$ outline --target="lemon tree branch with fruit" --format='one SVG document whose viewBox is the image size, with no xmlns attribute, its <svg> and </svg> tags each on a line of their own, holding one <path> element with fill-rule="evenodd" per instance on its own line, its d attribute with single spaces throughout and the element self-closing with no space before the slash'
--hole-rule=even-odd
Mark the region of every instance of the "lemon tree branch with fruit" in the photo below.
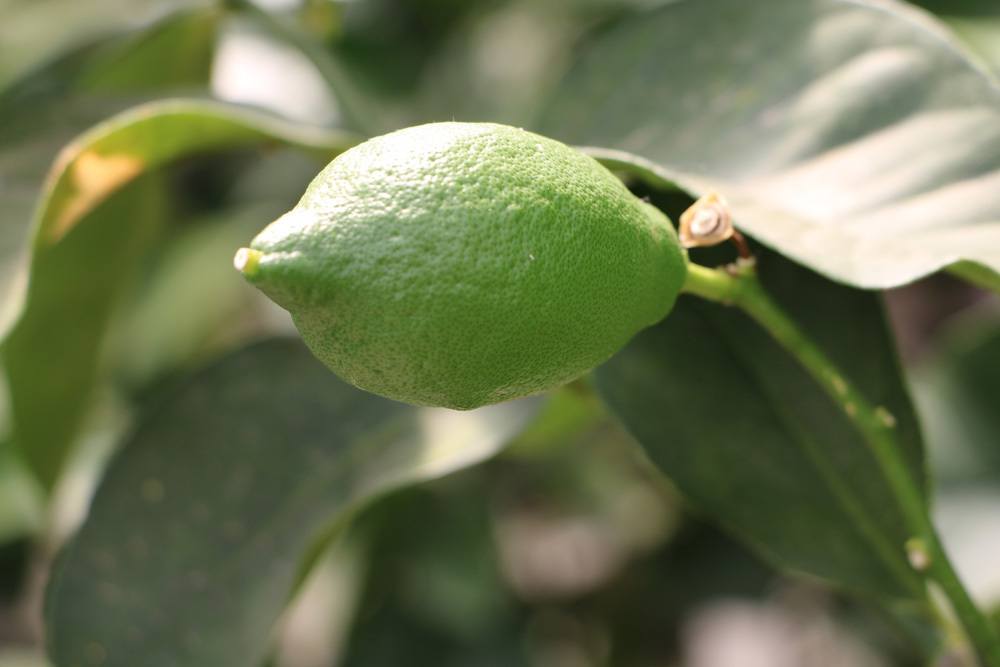
<svg viewBox="0 0 1000 667">
<path fill-rule="evenodd" d="M 233 265 L 251 282 L 289 311 L 308 346 L 329 368 L 359 388 L 412 404 L 466 409 L 554 390 L 614 355 L 641 328 L 654 324 L 668 314 L 681 291 L 743 310 L 775 338 L 810 374 L 862 435 L 903 514 L 911 538 L 896 546 L 913 568 L 943 590 L 985 665 L 1000 665 L 1000 637 L 970 599 L 952 567 L 928 515 L 917 483 L 910 475 L 894 435 L 895 419 L 885 407 L 873 405 L 767 295 L 755 277 L 755 263 L 741 239 L 739 261 L 717 270 L 690 263 L 668 218 L 637 198 L 594 159 L 552 140 L 515 128 L 486 124 L 443 123 L 414 127 L 368 141 L 339 156 L 312 182 L 301 202 L 237 252 Z M 698 202 L 682 216 L 684 246 L 710 245 L 737 236 L 724 201 L 715 193 Z"/>
</svg>

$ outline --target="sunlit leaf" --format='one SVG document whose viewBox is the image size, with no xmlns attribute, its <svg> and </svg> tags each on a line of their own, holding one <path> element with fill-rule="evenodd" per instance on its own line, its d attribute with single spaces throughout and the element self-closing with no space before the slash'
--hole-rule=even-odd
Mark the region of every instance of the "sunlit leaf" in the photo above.
<svg viewBox="0 0 1000 667">
<path fill-rule="evenodd" d="M 61 558 L 49 589 L 47 614 L 49 654 L 58 666 L 87 665 L 133 667 L 139 655 L 144 667 L 202 665 L 243 667 L 259 664 L 269 647 L 269 630 L 287 602 L 304 554 L 360 506 L 393 488 L 469 466 L 495 453 L 534 414 L 535 400 L 515 402 L 464 413 L 413 408 L 364 393 L 338 380 L 297 341 L 277 339 L 247 347 L 201 372 L 146 417 L 110 467 L 96 495 L 86 523 Z"/>
<path fill-rule="evenodd" d="M 665 176 L 693 193 L 720 192 L 731 202 L 737 224 L 764 243 L 834 279 L 862 287 L 896 286 L 966 259 L 1000 271 L 1000 95 L 996 81 L 969 60 L 951 35 L 927 14 L 896 0 L 680 0 L 624 20 L 596 38 L 561 84 L 538 125 L 543 132 L 573 143 L 628 150 L 658 163 Z"/>
</svg>

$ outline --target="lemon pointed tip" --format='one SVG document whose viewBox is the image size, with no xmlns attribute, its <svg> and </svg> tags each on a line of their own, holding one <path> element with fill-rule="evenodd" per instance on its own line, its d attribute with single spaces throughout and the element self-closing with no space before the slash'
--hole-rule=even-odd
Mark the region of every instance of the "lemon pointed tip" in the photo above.
<svg viewBox="0 0 1000 667">
<path fill-rule="evenodd" d="M 240 272 L 249 279 L 255 277 L 258 271 L 259 263 L 262 254 L 260 251 L 245 247 L 239 249 L 234 256 L 233 263 L 235 269 Z"/>
</svg>

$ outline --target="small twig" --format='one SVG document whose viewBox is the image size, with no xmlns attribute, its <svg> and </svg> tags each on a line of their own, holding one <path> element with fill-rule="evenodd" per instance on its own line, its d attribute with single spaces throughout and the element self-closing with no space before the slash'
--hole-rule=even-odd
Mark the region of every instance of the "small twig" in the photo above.
<svg viewBox="0 0 1000 667">
<path fill-rule="evenodd" d="M 754 258 L 745 237 L 740 232 L 734 228 L 731 240 L 737 248 L 740 259 L 749 260 Z"/>
</svg>

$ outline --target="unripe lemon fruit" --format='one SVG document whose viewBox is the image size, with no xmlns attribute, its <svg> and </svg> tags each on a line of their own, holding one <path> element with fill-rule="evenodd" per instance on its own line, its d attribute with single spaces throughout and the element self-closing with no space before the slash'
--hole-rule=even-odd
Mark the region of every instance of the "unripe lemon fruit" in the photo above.
<svg viewBox="0 0 1000 667">
<path fill-rule="evenodd" d="M 412 127 L 366 141 L 336 158 L 313 181 L 296 207 L 263 230 L 236 258 L 235 264 L 256 287 L 289 311 L 307 346 L 334 372 L 362 389 L 407 403 L 467 409 L 545 391 L 568 382 L 609 358 L 639 331 L 667 315 L 684 281 L 687 261 L 670 222 L 660 211 L 632 195 L 615 176 L 593 159 L 561 143 L 523 130 L 498 124 L 450 122 Z"/>
</svg>

